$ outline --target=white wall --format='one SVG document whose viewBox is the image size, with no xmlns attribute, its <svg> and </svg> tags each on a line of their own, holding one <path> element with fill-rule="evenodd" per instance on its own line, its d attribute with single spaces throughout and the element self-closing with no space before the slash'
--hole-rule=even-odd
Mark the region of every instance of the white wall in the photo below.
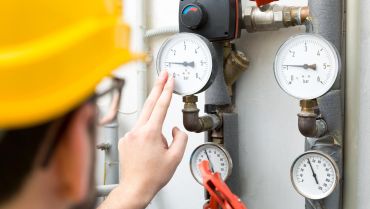
<svg viewBox="0 0 370 209">
<path fill-rule="evenodd" d="M 265 208 L 284 209 L 304 209 L 304 200 L 293 189 L 290 182 L 289 175 L 290 166 L 295 157 L 303 152 L 304 140 L 300 135 L 297 128 L 297 114 L 299 110 L 299 101 L 288 96 L 280 90 L 274 79 L 272 65 L 275 54 L 279 46 L 291 35 L 303 32 L 303 28 L 295 28 L 271 32 L 248 34 L 244 33 L 238 42 L 238 48 L 246 52 L 251 62 L 251 66 L 238 82 L 236 94 L 237 111 L 239 115 L 240 139 L 239 151 L 241 166 L 241 182 L 243 194 L 242 199 L 246 201 L 249 209 L 261 209 Z M 202 208 L 204 203 L 202 187 L 195 182 L 190 174 L 189 165 L 190 154 L 196 146 L 203 142 L 203 134 L 189 134 L 189 143 L 183 160 L 170 183 L 158 194 L 149 207 L 151 209 L 193 209 Z M 156 28 L 166 26 L 176 26 L 178 22 L 178 0 L 147 0 L 147 5 L 148 28 Z M 170 139 L 170 134 L 172 126 L 178 126 L 183 129 L 181 109 L 183 105 L 180 97 L 175 95 L 169 111 L 164 128 L 165 135 Z M 136 109 L 136 103 L 134 102 L 136 87 L 135 65 L 131 65 L 123 74 L 130 81 L 125 91 L 128 99 L 124 106 L 127 113 L 134 113 Z M 157 52 L 165 38 L 161 37 L 150 40 L 150 50 L 153 54 L 155 60 Z M 126 10 L 126 21 L 134 20 L 136 13 L 129 8 L 135 4 L 135 0 L 125 0 Z M 281 0 L 279 4 L 296 5 L 306 5 L 308 0 Z M 151 63 L 148 73 L 148 80 L 150 87 L 156 77 L 156 70 Z M 131 116 L 121 120 L 129 127 L 135 117 Z M 200 95 L 199 108 L 204 105 L 204 95 Z M 242 3 L 252 3 L 246 1 Z"/>
<path fill-rule="evenodd" d="M 289 173 L 291 164 L 298 155 L 304 151 L 304 139 L 300 134 L 298 130 L 297 119 L 297 114 L 300 110 L 299 105 L 299 101 L 289 96 L 282 91 L 275 80 L 273 70 L 273 63 L 275 55 L 280 45 L 291 35 L 304 32 L 304 28 L 300 27 L 296 28 L 284 29 L 274 32 L 268 32 L 249 34 L 244 33 L 238 43 L 237 47 L 246 53 L 251 62 L 250 68 L 237 83 L 236 98 L 237 111 L 239 114 L 239 134 L 240 138 L 239 151 L 241 170 L 242 198 L 248 205 L 250 209 L 272 208 L 277 209 L 304 209 L 304 199 L 295 192 L 290 182 L 290 177 Z M 290 0 L 280 0 L 280 4 L 300 6 L 307 5 L 307 0 L 292 1 Z M 249 1 L 243 2 L 251 4 Z"/>
</svg>

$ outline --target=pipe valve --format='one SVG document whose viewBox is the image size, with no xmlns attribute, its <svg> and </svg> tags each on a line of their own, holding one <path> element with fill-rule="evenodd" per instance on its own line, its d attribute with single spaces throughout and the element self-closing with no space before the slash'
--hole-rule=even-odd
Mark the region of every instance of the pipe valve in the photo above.
<svg viewBox="0 0 370 209">
<path fill-rule="evenodd" d="M 244 28 L 249 32 L 271 31 L 278 30 L 281 28 L 285 28 L 304 24 L 306 20 L 309 16 L 309 7 L 284 7 L 277 5 L 266 5 L 262 7 L 245 7 L 243 13 L 243 20 Z"/>
<path fill-rule="evenodd" d="M 230 49 L 230 52 L 228 53 L 224 63 L 224 74 L 225 82 L 227 86 L 229 95 L 231 96 L 233 95 L 232 88 L 233 85 L 247 69 L 249 66 L 249 60 L 246 55 L 242 52 L 237 50 L 232 45 L 229 47 L 225 47 L 225 49 Z"/>
</svg>

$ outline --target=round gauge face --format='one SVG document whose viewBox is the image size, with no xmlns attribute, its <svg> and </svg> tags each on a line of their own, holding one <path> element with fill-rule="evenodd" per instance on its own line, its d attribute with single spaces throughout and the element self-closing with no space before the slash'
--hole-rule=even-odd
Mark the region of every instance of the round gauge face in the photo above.
<svg viewBox="0 0 370 209">
<path fill-rule="evenodd" d="M 174 92 L 181 95 L 190 95 L 202 92 L 207 89 L 212 82 L 215 76 L 216 71 L 215 56 L 215 50 L 210 42 L 206 39 L 196 34 L 188 33 L 181 33 L 171 37 L 162 45 L 157 58 L 157 69 L 158 75 L 162 70 L 168 71 L 169 75 L 175 79 L 175 83 Z"/>
<path fill-rule="evenodd" d="M 284 43 L 278 51 L 275 59 L 274 68 L 275 76 L 278 83 L 283 90 L 290 95 L 299 99 L 312 99 L 320 97 L 330 90 L 336 80 L 341 68 L 340 57 L 335 47 L 321 36 L 309 34 L 303 34 L 292 37 Z"/>
<path fill-rule="evenodd" d="M 291 179 L 294 187 L 298 193 L 307 198 L 316 200 L 325 198 L 331 194 L 334 190 L 339 180 L 339 171 L 337 166 L 333 159 L 327 155 L 321 152 L 315 151 L 311 151 L 305 153 L 297 158 L 293 164 L 291 170 Z"/>
<path fill-rule="evenodd" d="M 196 148 L 192 154 L 190 161 L 190 168 L 193 176 L 199 184 L 203 184 L 202 176 L 199 167 L 199 165 L 202 161 L 207 160 L 210 162 L 210 168 L 213 173 L 219 173 L 221 177 L 224 181 L 231 175 L 232 167 L 232 161 L 230 156 L 228 152 L 224 148 L 219 145 L 212 143 L 208 143 L 200 146 Z"/>
</svg>

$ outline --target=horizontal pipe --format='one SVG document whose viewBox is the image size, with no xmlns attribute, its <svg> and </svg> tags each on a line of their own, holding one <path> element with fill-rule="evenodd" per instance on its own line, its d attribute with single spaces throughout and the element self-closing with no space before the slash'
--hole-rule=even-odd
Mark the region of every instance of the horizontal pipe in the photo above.
<svg viewBox="0 0 370 209">
<path fill-rule="evenodd" d="M 97 186 L 97 197 L 104 197 L 108 195 L 109 195 L 109 193 L 117 187 L 118 187 L 118 184 L 113 184 L 111 185 L 103 185 Z"/>
<path fill-rule="evenodd" d="M 166 27 L 154 29 L 150 29 L 145 32 L 145 38 L 151 38 L 163 35 L 168 35 L 175 34 L 179 32 L 179 27 L 177 26 L 173 26 L 171 27 Z"/>
</svg>

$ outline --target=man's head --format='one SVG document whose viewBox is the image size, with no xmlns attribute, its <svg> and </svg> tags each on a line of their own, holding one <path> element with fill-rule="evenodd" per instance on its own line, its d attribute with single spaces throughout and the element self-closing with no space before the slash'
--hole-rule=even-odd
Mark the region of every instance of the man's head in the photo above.
<svg viewBox="0 0 370 209">
<path fill-rule="evenodd" d="M 129 50 L 129 27 L 122 22 L 122 0 L 41 0 L 27 1 L 13 0 L 3 2 L 0 8 L 0 26 L 5 32 L 0 34 L 0 170 L 0 208 L 66 208 L 82 201 L 88 196 L 91 177 L 93 146 L 92 128 L 95 116 L 95 105 L 87 100 L 94 92 L 96 84 L 118 66 L 127 62 L 141 57 L 132 54 Z M 28 205 L 17 205 L 21 203 L 28 203 Z"/>
<path fill-rule="evenodd" d="M 95 119 L 95 105 L 91 103 L 87 103 L 62 117 L 46 123 L 29 128 L 9 130 L 3 135 L 0 144 L 0 167 L 4 168 L 0 174 L 0 207 L 5 206 L 11 208 L 19 208 L 27 203 L 30 205 L 37 204 L 37 208 L 49 207 L 58 208 L 67 208 L 75 205 L 84 202 L 94 194 L 91 182 L 93 163 Z"/>
</svg>

